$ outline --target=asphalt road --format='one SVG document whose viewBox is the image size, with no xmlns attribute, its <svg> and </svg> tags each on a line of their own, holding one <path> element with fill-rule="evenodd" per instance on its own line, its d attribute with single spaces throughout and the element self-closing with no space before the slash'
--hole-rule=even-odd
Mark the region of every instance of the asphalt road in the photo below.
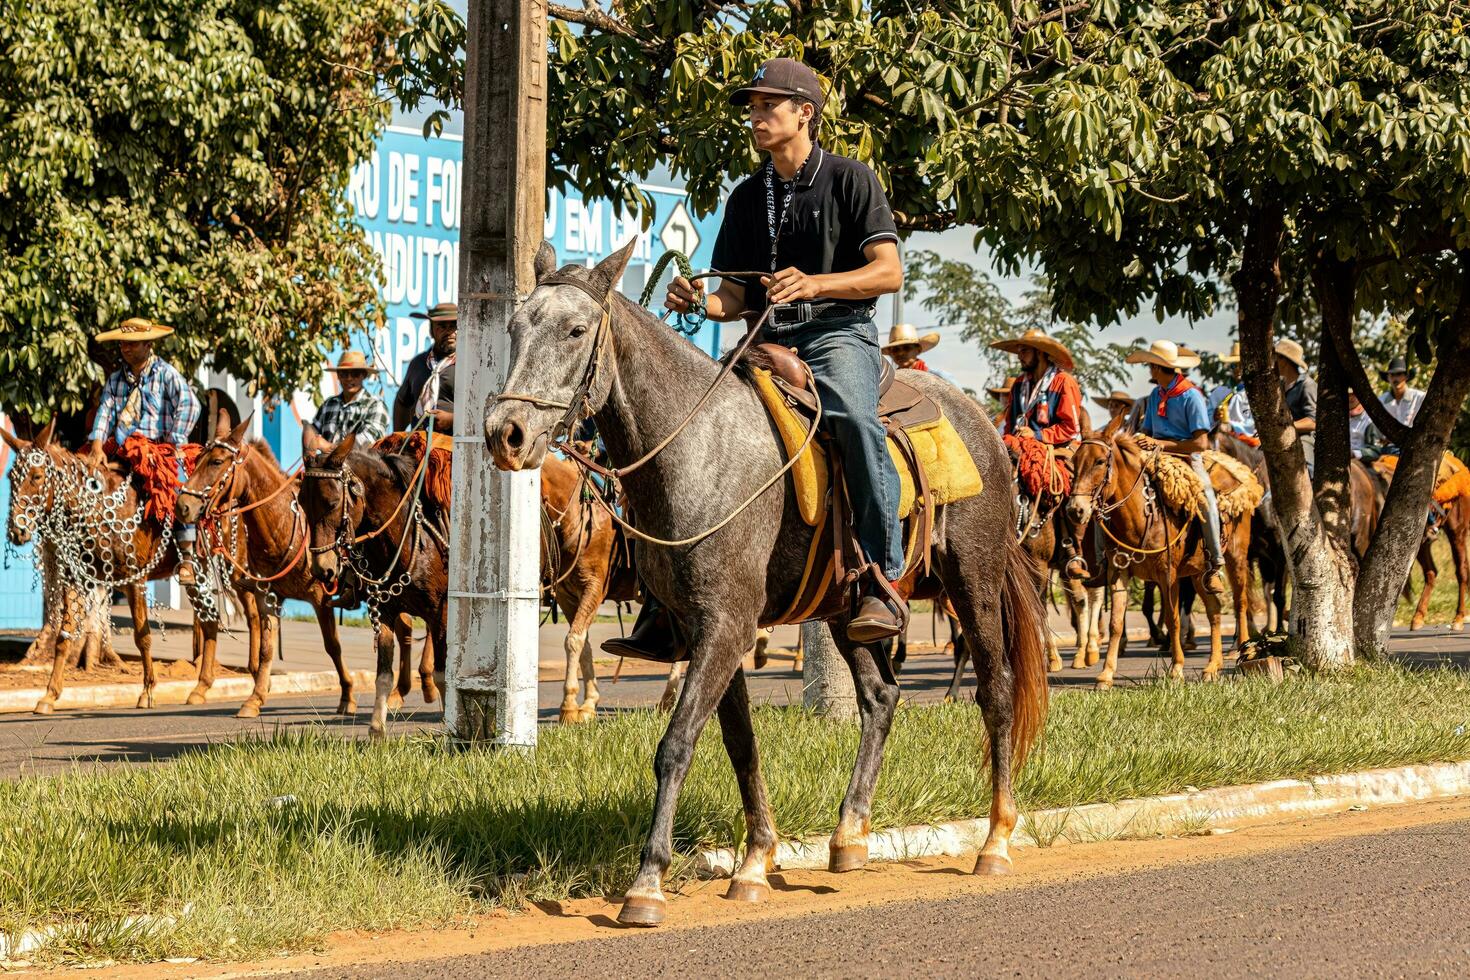
<svg viewBox="0 0 1470 980">
<path fill-rule="evenodd" d="M 1465 844 L 1470 821 L 1457 821 L 1326 840 L 1307 834 L 1283 850 L 1086 877 L 939 900 L 896 900 L 840 912 L 754 919 L 701 928 L 646 932 L 608 929 L 608 938 L 403 963 L 325 969 L 294 974 L 320 980 L 377 977 L 432 980 L 490 977 L 825 977 L 1221 977 L 1464 976 L 1470 967 L 1470 916 L 1466 915 L 1470 876 Z"/>
</svg>

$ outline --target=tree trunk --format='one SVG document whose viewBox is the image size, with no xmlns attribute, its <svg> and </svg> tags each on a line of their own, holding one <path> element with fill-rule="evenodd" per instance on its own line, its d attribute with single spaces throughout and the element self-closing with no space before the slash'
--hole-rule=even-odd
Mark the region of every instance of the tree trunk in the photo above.
<svg viewBox="0 0 1470 980">
<path fill-rule="evenodd" d="M 1281 286 L 1279 260 L 1284 238 L 1284 216 L 1279 203 L 1268 198 L 1254 203 L 1239 269 L 1235 276 L 1244 379 L 1266 458 L 1271 485 L 1271 503 L 1279 525 L 1293 586 L 1291 632 L 1298 638 L 1305 663 L 1313 670 L 1341 669 L 1353 664 L 1352 592 L 1354 577 L 1353 558 L 1325 528 L 1307 471 L 1303 449 L 1291 419 L 1275 369 L 1273 324 Z"/>
<path fill-rule="evenodd" d="M 850 670 L 835 645 L 828 624 L 821 622 L 808 622 L 800 626 L 804 658 L 802 675 L 803 683 L 803 704 L 807 709 L 830 718 L 846 720 L 856 717 L 857 713 L 855 689 Z"/>
<path fill-rule="evenodd" d="M 1400 445 L 1401 455 L 1373 541 L 1362 563 L 1354 611 L 1356 645 L 1365 658 L 1386 655 L 1391 625 L 1398 598 L 1422 539 L 1428 503 L 1442 454 L 1470 388 L 1470 249 L 1458 253 L 1462 271 L 1460 295 L 1456 308 L 1438 332 L 1438 362 L 1423 404 L 1407 437 Z"/>
</svg>

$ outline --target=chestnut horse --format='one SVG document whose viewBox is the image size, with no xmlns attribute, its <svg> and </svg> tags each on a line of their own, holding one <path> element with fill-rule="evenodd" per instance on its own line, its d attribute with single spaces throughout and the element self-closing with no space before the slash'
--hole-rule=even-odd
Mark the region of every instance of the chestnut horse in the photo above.
<svg viewBox="0 0 1470 980">
<path fill-rule="evenodd" d="M 489 405 L 483 428 L 495 466 L 507 471 L 536 468 L 579 413 L 593 416 L 642 533 L 651 536 L 635 552 L 640 578 L 676 619 L 686 638 L 690 660 L 686 679 L 653 762 L 657 789 L 638 874 L 625 894 L 620 921 L 653 926 L 666 916 L 662 880 L 671 861 L 676 804 L 702 730 L 716 712 L 743 801 L 747 847 L 727 893 L 736 900 L 761 901 L 771 894 L 766 875 L 778 841 L 760 768 L 742 662 L 758 626 L 778 619 L 798 588 L 815 531 L 803 521 L 789 481 L 780 478 L 785 454 L 754 389 L 614 290 L 637 243 L 631 242 L 592 269 L 570 266 L 556 271 L 554 252 L 544 243 L 536 261 L 539 284 L 516 311 L 509 328 L 509 372 L 505 390 Z M 986 487 L 980 494 L 939 507 L 932 526 L 933 567 L 959 617 L 980 679 L 977 695 L 986 731 L 973 735 L 975 750 L 989 749 L 992 790 L 989 835 L 975 864 L 976 874 L 1010 871 L 1009 840 L 1017 819 L 1011 776 L 1044 722 L 1047 700 L 1041 612 L 1028 559 L 1015 540 L 1007 454 L 986 414 L 957 388 L 921 372 L 901 371 L 899 377 L 937 402 L 974 460 Z M 899 694 L 885 642 L 857 643 L 847 639 L 845 613 L 831 632 L 854 677 L 862 726 L 857 755 L 829 848 L 829 867 L 852 872 L 866 863 L 872 798 Z"/>
<path fill-rule="evenodd" d="M 431 453 L 426 445 L 421 462 L 409 455 L 356 448 L 356 434 L 350 434 L 333 448 L 308 427 L 303 436 L 304 470 L 299 499 L 309 530 L 309 567 L 319 585 L 331 588 L 350 573 L 361 583 L 375 619 L 376 675 L 374 706 L 368 733 L 376 739 L 384 736 L 393 688 L 393 631 L 380 626 L 417 615 L 427 624 L 426 659 L 430 650 L 441 656 L 426 679 L 425 698 L 441 685 L 447 623 L 448 546 L 445 527 L 428 513 L 421 492 L 423 471 Z"/>
<path fill-rule="evenodd" d="M 205 554 L 232 538 L 235 526 L 243 526 L 245 533 L 245 560 L 232 568 L 239 588 L 255 594 L 260 615 L 249 621 L 249 666 L 254 678 L 254 689 L 236 715 L 243 718 L 257 717 L 266 700 L 279 616 L 267 598 L 304 600 L 313 607 L 326 651 L 338 675 L 341 694 L 336 713 L 349 716 L 356 710 L 352 680 L 343 663 L 339 633 L 325 587 L 313 578 L 306 560 L 307 528 L 298 503 L 299 483 L 284 473 L 267 443 L 262 440 L 245 440 L 250 422 L 248 417 L 232 430 L 225 415 L 221 413 L 213 440 L 200 452 L 194 472 L 180 492 L 176 508 L 177 520 L 200 523 L 199 549 Z M 408 693 L 412 630 L 411 621 L 401 618 L 393 622 L 404 666 L 399 675 L 398 702 Z M 425 701 L 432 703 L 438 696 L 432 677 L 432 651 L 426 647 L 421 672 Z M 201 671 L 200 686 L 209 686 Z"/>
<path fill-rule="evenodd" d="M 1184 658 L 1179 617 L 1179 586 L 1181 578 L 1191 578 L 1205 606 L 1210 625 L 1211 651 L 1203 676 L 1208 680 L 1216 679 L 1222 666 L 1221 600 L 1200 588 L 1207 565 L 1207 552 L 1196 520 L 1179 515 L 1158 493 L 1147 495 L 1153 481 L 1144 473 L 1142 451 L 1133 437 L 1121 431 L 1122 417 L 1113 419 L 1101 433 L 1090 433 L 1073 457 L 1074 481 L 1068 507 L 1069 517 L 1079 526 L 1095 518 L 1109 539 L 1106 549 L 1112 600 L 1111 632 L 1105 664 L 1097 679 L 1098 688 L 1112 687 L 1124 627 L 1128 579 L 1133 576 L 1158 583 L 1173 660 L 1170 677 L 1183 678 Z M 1227 573 L 1236 610 L 1245 608 L 1250 577 L 1246 556 L 1250 539 L 1250 514 L 1222 524 L 1222 542 Z M 1237 644 L 1244 640 L 1238 618 Z"/>
</svg>

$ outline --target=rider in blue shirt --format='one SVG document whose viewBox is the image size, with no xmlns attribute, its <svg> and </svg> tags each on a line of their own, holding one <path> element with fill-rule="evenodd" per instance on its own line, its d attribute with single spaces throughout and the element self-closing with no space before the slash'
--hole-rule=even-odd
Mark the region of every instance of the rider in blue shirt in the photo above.
<svg viewBox="0 0 1470 980">
<path fill-rule="evenodd" d="M 1224 591 L 1220 571 L 1223 565 L 1219 511 L 1212 484 L 1204 466 L 1202 453 L 1209 448 L 1210 419 L 1204 394 L 1181 372 L 1199 362 L 1192 353 L 1167 340 L 1156 340 L 1146 349 L 1135 351 L 1126 358 L 1128 363 L 1147 365 L 1155 388 L 1146 398 L 1137 432 L 1165 453 L 1187 456 L 1203 487 L 1208 512 L 1201 526 L 1210 564 L 1201 581 L 1204 590 L 1217 595 Z"/>
</svg>

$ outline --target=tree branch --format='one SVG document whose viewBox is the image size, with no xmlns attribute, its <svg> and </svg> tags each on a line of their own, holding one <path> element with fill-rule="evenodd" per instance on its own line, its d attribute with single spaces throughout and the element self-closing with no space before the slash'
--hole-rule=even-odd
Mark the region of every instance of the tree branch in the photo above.
<svg viewBox="0 0 1470 980">
<path fill-rule="evenodd" d="M 1032 19 L 1016 22 L 1015 29 L 1017 33 L 1024 33 L 1033 28 L 1052 21 L 1062 19 L 1073 13 L 1090 9 L 1092 3 L 1084 1 L 1066 5 Z"/>
<path fill-rule="evenodd" d="M 580 10 L 553 3 L 548 4 L 548 17 L 636 40 L 641 44 L 645 43 L 644 39 L 620 20 L 612 17 L 599 8 L 590 0 L 584 0 L 584 8 Z"/>
<path fill-rule="evenodd" d="M 1352 310 L 1341 310 L 1331 280 L 1341 275 L 1351 276 L 1355 280 L 1359 273 L 1355 266 L 1338 270 L 1327 268 L 1336 261 L 1320 253 L 1314 262 L 1313 281 L 1316 286 L 1324 331 L 1330 339 L 1340 365 L 1349 385 L 1359 396 L 1360 403 L 1380 432 L 1390 443 L 1401 446 L 1408 438 L 1411 430 L 1392 415 L 1377 397 L 1351 336 L 1350 329 Z"/>
<path fill-rule="evenodd" d="M 913 231 L 937 231 L 944 230 L 956 224 L 958 216 L 954 210 L 945 210 L 921 215 L 908 215 L 901 212 L 894 212 L 895 223 L 899 229 Z"/>
</svg>

